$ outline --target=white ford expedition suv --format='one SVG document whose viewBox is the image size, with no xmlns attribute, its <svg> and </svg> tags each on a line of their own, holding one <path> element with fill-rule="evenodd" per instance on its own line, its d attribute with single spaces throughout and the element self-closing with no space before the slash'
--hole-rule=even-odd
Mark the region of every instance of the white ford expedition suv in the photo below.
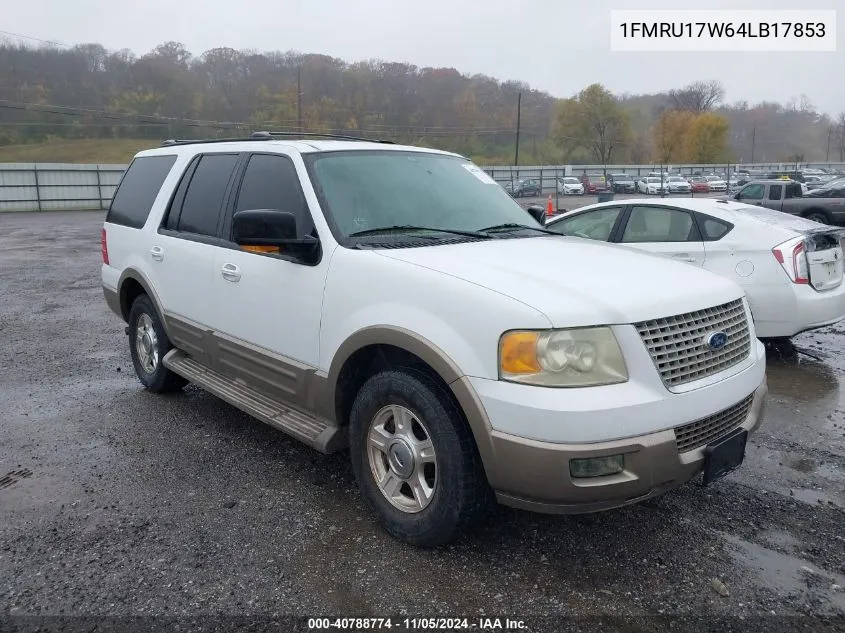
<svg viewBox="0 0 845 633">
<path fill-rule="evenodd" d="M 348 448 L 363 500 L 390 534 L 422 547 L 446 542 L 468 528 L 492 501 L 539 512 L 572 513 L 603 510 L 647 499 L 699 476 L 705 484 L 736 468 L 743 460 L 748 433 L 760 425 L 766 392 L 764 347 L 757 341 L 743 292 L 730 281 L 688 265 L 610 245 L 549 233 L 476 165 L 453 153 L 354 139 L 315 139 L 258 133 L 248 140 L 169 142 L 135 156 L 115 194 L 102 231 L 102 282 L 107 305 L 126 322 L 133 365 L 142 384 L 154 393 L 177 390 L 190 382 L 325 454 Z"/>
</svg>

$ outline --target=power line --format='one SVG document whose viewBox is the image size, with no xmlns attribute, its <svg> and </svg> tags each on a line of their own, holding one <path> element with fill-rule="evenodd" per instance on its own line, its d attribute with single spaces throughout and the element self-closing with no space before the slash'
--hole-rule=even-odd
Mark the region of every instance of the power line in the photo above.
<svg viewBox="0 0 845 633">
<path fill-rule="evenodd" d="M 60 42 L 48 40 L 26 35 L 11 32 L 3 30 L 0 30 L 0 34 L 9 36 L 28 40 L 46 44 L 67 48 L 71 48 L 71 46 Z"/>
</svg>

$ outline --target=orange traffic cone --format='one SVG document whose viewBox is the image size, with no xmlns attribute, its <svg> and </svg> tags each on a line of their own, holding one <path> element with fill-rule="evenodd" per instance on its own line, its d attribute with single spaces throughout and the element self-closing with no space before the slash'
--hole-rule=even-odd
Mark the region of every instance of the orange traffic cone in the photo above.
<svg viewBox="0 0 845 633">
<path fill-rule="evenodd" d="M 554 215 L 553 203 L 551 194 L 549 195 L 546 208 L 546 217 L 550 217 Z"/>
</svg>

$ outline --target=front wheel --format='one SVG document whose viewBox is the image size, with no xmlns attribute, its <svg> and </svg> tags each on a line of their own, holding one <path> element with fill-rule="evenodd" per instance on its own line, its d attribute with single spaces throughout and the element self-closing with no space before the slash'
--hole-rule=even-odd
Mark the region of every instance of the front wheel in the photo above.
<svg viewBox="0 0 845 633">
<path fill-rule="evenodd" d="M 364 502 L 388 533 L 409 544 L 426 547 L 447 543 L 472 527 L 490 505 L 492 496 L 472 434 L 457 406 L 446 389 L 421 372 L 406 369 L 384 371 L 370 378 L 357 394 L 350 416 L 350 444 L 352 465 Z"/>
</svg>

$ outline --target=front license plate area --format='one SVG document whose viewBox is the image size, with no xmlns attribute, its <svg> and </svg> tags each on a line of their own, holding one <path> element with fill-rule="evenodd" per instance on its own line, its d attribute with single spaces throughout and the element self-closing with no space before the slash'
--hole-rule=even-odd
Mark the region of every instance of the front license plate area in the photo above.
<svg viewBox="0 0 845 633">
<path fill-rule="evenodd" d="M 723 477 L 740 466 L 744 460 L 748 434 L 746 429 L 737 429 L 736 431 L 720 440 L 705 447 L 704 451 L 705 459 L 703 477 L 703 482 L 705 486 Z"/>
</svg>

